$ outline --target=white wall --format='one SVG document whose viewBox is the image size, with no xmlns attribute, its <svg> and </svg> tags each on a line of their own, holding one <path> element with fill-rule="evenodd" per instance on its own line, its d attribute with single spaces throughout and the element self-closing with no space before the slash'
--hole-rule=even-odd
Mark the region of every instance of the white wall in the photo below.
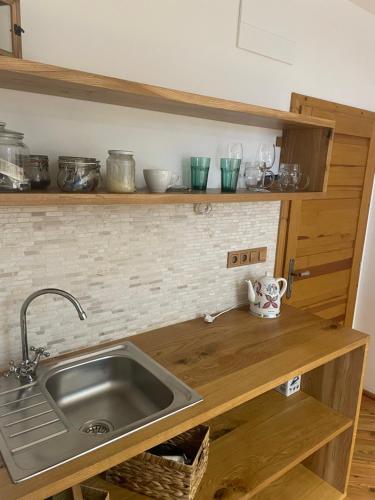
<svg viewBox="0 0 375 500">
<path fill-rule="evenodd" d="M 353 327 L 366 333 L 371 336 L 368 355 L 367 368 L 365 379 L 365 388 L 375 394 L 375 316 L 374 312 L 375 302 L 375 289 L 374 285 L 375 279 L 375 199 L 374 195 L 375 189 L 374 185 L 369 216 L 363 257 L 361 267 L 360 279 L 358 289 L 356 306 Z"/>
<path fill-rule="evenodd" d="M 279 23 L 291 25 L 291 38 L 297 42 L 295 64 L 291 66 L 236 48 L 237 25 L 239 2 L 231 0 L 93 0 L 22 0 L 22 18 L 26 33 L 23 39 L 24 57 L 49 63 L 233 99 L 284 109 L 289 109 L 290 93 L 295 91 L 375 111 L 375 67 L 373 56 L 375 44 L 375 18 L 348 0 L 284 0 L 284 18 L 280 17 Z M 258 141 L 273 139 L 275 132 L 110 106 L 0 90 L 1 120 L 7 121 L 11 128 L 25 132 L 27 142 L 35 153 L 47 153 L 54 159 L 59 154 L 95 155 L 103 161 L 107 148 L 133 148 L 136 153 L 138 171 L 147 166 L 166 167 L 180 171 L 182 161 L 192 154 L 215 154 L 219 145 L 231 141 L 242 141 L 245 145 L 245 157 L 252 158 Z M 217 184 L 217 170 L 210 180 L 211 185 Z M 138 183 L 142 180 L 139 172 Z"/>
</svg>

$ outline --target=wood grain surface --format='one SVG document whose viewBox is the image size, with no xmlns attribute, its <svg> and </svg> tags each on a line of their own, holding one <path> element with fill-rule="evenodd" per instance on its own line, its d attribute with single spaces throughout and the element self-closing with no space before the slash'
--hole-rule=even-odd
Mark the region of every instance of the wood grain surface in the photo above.
<svg viewBox="0 0 375 500">
<path fill-rule="evenodd" d="M 311 276 L 295 281 L 291 298 L 288 303 L 308 310 L 322 317 L 332 319 L 347 326 L 352 324 L 362 254 L 375 166 L 375 113 L 298 94 L 292 94 L 290 110 L 308 116 L 332 118 L 336 120 L 328 178 L 327 195 L 325 199 L 291 201 L 291 207 L 283 206 L 282 213 L 287 214 L 288 220 L 284 220 L 280 229 L 277 262 L 277 271 L 287 277 L 290 259 L 294 257 L 296 271 L 301 272 L 309 270 Z"/>
<path fill-rule="evenodd" d="M 348 493 L 348 500 L 375 500 L 375 400 L 364 395 L 362 401 L 360 415 L 356 439 Z"/>
<path fill-rule="evenodd" d="M 202 403 L 168 418 L 36 477 L 18 484 L 12 483 L 5 469 L 0 471 L 0 490 L 6 499 L 22 498 L 30 500 L 48 496 L 78 483 L 171 437 L 255 398 L 296 375 L 312 370 L 338 357 L 367 344 L 368 337 L 353 330 L 332 328 L 331 323 L 290 307 L 284 307 L 282 315 L 277 319 L 267 321 L 253 317 L 244 309 L 231 312 L 221 317 L 213 325 L 206 324 L 201 319 L 193 320 L 132 337 L 131 341 L 185 382 L 197 390 L 205 399 Z"/>
<path fill-rule="evenodd" d="M 259 106 L 180 91 L 86 72 L 44 64 L 39 62 L 24 60 L 18 60 L 8 57 L 0 57 L 0 87 L 10 89 L 105 103 L 197 117 L 228 122 L 269 128 L 278 130 L 287 127 L 312 127 L 334 129 L 334 122 L 328 119 L 301 115 Z"/>
<path fill-rule="evenodd" d="M 155 193 L 143 192 L 118 194 L 103 192 L 81 193 L 63 193 L 57 190 L 39 191 L 35 191 L 19 193 L 0 193 L 0 206 L 32 206 L 55 205 L 119 205 L 125 204 L 129 205 L 160 204 L 227 203 L 240 202 L 267 201 L 272 201 L 296 199 L 306 199 L 324 198 L 327 194 L 320 192 L 268 192 L 264 193 L 250 192 L 245 189 L 240 189 L 235 193 L 221 193 L 220 189 L 209 189 L 204 192 L 177 192 Z"/>
</svg>

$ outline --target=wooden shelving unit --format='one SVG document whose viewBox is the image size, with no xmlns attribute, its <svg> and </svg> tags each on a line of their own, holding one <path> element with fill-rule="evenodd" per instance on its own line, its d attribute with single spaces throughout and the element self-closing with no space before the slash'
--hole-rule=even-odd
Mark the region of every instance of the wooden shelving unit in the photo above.
<svg viewBox="0 0 375 500">
<path fill-rule="evenodd" d="M 302 483 L 296 491 L 312 495 L 318 487 L 320 492 L 332 492 L 336 495 L 326 499 L 342 498 L 341 494 L 299 463 L 352 426 L 353 421 L 339 414 L 310 396 L 302 392 L 287 398 L 274 391 L 270 391 L 255 399 L 228 412 L 208 422 L 211 429 L 211 441 L 208 468 L 197 495 L 197 500 L 231 499 L 254 498 L 260 500 L 282 498 L 300 500 L 297 495 L 289 497 L 275 496 L 277 490 L 281 492 L 294 489 L 294 482 L 305 479 L 310 486 L 307 490 Z M 122 488 L 118 492 L 123 500 L 139 500 L 147 498 Z M 101 484 L 103 488 L 113 488 L 106 482 L 100 482 L 100 478 L 95 478 L 86 484 Z M 305 496 L 311 499 L 319 497 Z"/>
<path fill-rule="evenodd" d="M 236 193 L 232 195 L 224 195 L 212 193 L 200 194 L 201 201 L 197 201 L 196 194 L 168 194 L 154 197 L 149 201 L 150 194 L 133 195 L 126 204 L 220 202 L 298 199 L 316 198 L 326 191 L 327 179 L 335 121 L 283 111 L 151 85 L 49 65 L 37 62 L 5 57 L 0 57 L 0 87 L 9 89 L 137 108 L 245 125 L 267 128 L 282 131 L 281 161 L 299 163 L 304 172 L 310 176 L 309 191 L 300 193 Z M 123 203 L 125 198 L 110 194 L 88 194 L 72 197 L 55 193 L 40 195 L 32 193 L 27 195 L 23 194 L 0 195 L 0 205 L 75 204 L 112 204 Z"/>
<path fill-rule="evenodd" d="M 366 336 L 348 328 L 337 330 L 330 322 L 284 305 L 281 317 L 270 322 L 250 316 L 246 309 L 229 312 L 210 326 L 200 318 L 131 337 L 132 342 L 200 393 L 204 399 L 201 403 L 37 476 L 14 485 L 5 469 L 0 469 L 0 496 L 8 499 L 39 500 L 85 481 L 103 481 L 97 474 L 201 423 L 209 421 L 212 429 L 212 440 L 207 471 L 196 500 L 256 499 L 263 500 L 335 500 L 345 497 L 359 412 L 364 366 L 368 340 Z M 302 392 L 286 399 L 272 389 L 298 374 L 302 374 Z M 139 500 L 147 498 L 109 484 L 114 499 Z M 96 347 L 81 352 L 95 351 Z M 109 344 L 121 344 L 121 340 Z"/>
</svg>

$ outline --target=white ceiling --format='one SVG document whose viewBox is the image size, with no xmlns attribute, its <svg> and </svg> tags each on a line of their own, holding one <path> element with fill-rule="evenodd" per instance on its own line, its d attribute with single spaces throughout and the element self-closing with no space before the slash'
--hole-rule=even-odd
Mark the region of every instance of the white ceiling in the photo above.
<svg viewBox="0 0 375 500">
<path fill-rule="evenodd" d="M 349 0 L 353 3 L 362 8 L 375 15 L 375 0 Z"/>
</svg>

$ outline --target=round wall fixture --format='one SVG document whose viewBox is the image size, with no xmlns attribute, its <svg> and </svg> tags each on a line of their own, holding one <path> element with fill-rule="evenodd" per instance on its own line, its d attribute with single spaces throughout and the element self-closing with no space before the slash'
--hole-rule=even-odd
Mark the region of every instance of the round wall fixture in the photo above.
<svg viewBox="0 0 375 500">
<path fill-rule="evenodd" d="M 196 203 L 198 204 L 194 204 L 194 212 L 199 215 L 205 215 L 209 214 L 212 210 L 212 206 L 211 203 Z"/>
</svg>

